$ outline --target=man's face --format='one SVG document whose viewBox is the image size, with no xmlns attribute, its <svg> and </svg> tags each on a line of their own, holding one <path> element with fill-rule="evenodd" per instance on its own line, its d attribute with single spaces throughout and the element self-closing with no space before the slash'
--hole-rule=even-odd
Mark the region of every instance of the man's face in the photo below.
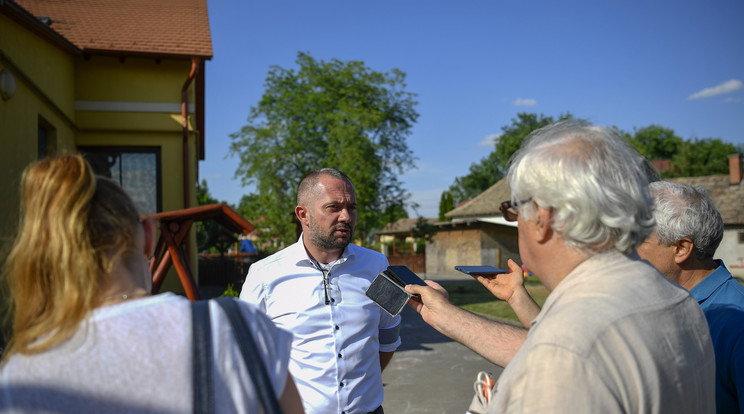
<svg viewBox="0 0 744 414">
<path fill-rule="evenodd" d="M 345 248 L 351 242 L 356 218 L 356 200 L 354 188 L 348 181 L 330 176 L 324 175 L 319 178 L 318 186 L 319 190 L 318 197 L 308 206 L 309 220 L 309 230 L 310 242 L 316 247 L 324 251 L 332 251 Z"/>
<path fill-rule="evenodd" d="M 670 280 L 679 283 L 679 275 L 680 269 L 674 259 L 674 245 L 668 246 L 660 244 L 655 233 L 650 236 L 637 248 L 637 252 L 641 259 L 646 260 L 662 273 L 666 277 Z"/>
</svg>

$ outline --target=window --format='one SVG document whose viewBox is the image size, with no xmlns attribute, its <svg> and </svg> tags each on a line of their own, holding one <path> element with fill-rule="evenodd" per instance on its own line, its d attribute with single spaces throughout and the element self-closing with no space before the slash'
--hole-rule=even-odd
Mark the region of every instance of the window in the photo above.
<svg viewBox="0 0 744 414">
<path fill-rule="evenodd" d="M 739 232 L 738 235 L 738 243 L 740 244 L 744 244 L 744 232 Z"/>
<path fill-rule="evenodd" d="M 56 130 L 53 125 L 40 116 L 38 119 L 37 146 L 37 155 L 38 159 L 41 159 L 56 153 Z"/>
<path fill-rule="evenodd" d="M 138 206 L 142 214 L 151 214 L 162 211 L 161 166 L 161 159 L 160 148 L 144 147 L 79 147 L 80 151 L 90 163 L 97 175 L 101 175 L 117 181 Z"/>
</svg>

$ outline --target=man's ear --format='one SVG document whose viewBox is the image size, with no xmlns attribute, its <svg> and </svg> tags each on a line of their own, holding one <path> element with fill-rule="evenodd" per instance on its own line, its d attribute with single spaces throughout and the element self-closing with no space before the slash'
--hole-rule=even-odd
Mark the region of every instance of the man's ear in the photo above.
<svg viewBox="0 0 744 414">
<path fill-rule="evenodd" d="M 552 236 L 553 230 L 551 225 L 552 221 L 553 208 L 543 208 L 536 204 L 536 217 L 535 228 L 537 232 L 537 241 L 541 242 L 545 242 L 549 240 Z"/>
<path fill-rule="evenodd" d="M 308 215 L 309 213 L 306 207 L 299 205 L 295 207 L 295 213 L 298 219 L 304 227 L 305 226 L 309 226 L 309 219 Z"/>
<path fill-rule="evenodd" d="M 694 249 L 694 244 L 690 238 L 684 237 L 674 243 L 674 259 L 676 264 L 681 264 L 688 260 L 693 253 Z"/>
</svg>

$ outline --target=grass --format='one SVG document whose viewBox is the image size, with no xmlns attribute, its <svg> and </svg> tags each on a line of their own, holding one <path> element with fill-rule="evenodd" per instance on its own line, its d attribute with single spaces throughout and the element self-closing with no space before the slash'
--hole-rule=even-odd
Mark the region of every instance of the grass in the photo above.
<svg viewBox="0 0 744 414">
<path fill-rule="evenodd" d="M 484 315 L 488 317 L 506 320 L 519 323 L 518 319 L 509 305 L 505 302 L 495 298 L 483 285 L 476 281 L 467 281 L 444 284 L 443 287 L 448 291 L 450 299 L 454 304 L 472 312 Z M 542 306 L 547 298 L 548 291 L 536 278 L 532 277 L 526 280 L 527 290 L 539 305 Z"/>
</svg>

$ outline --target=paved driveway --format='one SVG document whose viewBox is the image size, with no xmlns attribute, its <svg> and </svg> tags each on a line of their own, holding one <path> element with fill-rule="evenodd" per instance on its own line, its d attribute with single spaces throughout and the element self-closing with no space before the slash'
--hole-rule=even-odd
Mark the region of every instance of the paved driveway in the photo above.
<svg viewBox="0 0 744 414">
<path fill-rule="evenodd" d="M 449 339 L 426 324 L 416 312 L 406 306 L 402 314 L 402 344 L 383 373 L 385 396 L 383 404 L 386 414 L 429 413 L 446 414 L 465 413 L 474 395 L 473 384 L 479 371 L 487 371 L 499 376 L 501 368 L 487 361 L 466 347 Z"/>
</svg>

